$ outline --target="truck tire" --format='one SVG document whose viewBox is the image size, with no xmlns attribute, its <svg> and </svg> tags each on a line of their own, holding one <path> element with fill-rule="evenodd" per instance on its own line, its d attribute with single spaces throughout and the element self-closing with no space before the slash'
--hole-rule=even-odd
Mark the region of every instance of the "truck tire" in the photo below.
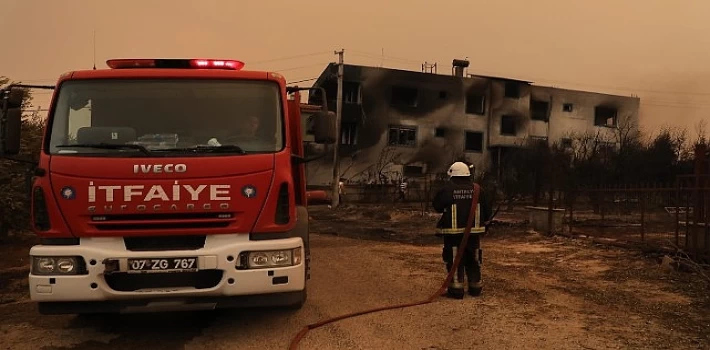
<svg viewBox="0 0 710 350">
<path fill-rule="evenodd" d="M 301 237 L 304 243 L 304 251 L 305 277 L 306 285 L 301 292 L 301 296 L 298 302 L 287 306 L 288 309 L 297 310 L 301 308 L 305 303 L 307 299 L 307 283 L 310 278 L 310 252 L 309 229 L 309 217 L 307 207 L 303 206 L 299 206 L 297 209 L 297 216 L 298 220 L 294 232 L 294 237 Z"/>
</svg>

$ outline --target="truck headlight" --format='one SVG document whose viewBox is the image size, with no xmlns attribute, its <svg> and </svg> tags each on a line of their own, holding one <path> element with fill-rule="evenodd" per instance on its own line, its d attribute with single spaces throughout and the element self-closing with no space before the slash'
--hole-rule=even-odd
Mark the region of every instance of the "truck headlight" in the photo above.
<svg viewBox="0 0 710 350">
<path fill-rule="evenodd" d="M 242 252 L 240 256 L 237 267 L 241 269 L 255 269 L 281 267 L 294 266 L 300 264 L 302 259 L 302 247 L 285 250 L 262 251 Z"/>
<path fill-rule="evenodd" d="M 33 256 L 32 259 L 31 273 L 34 275 L 76 275 L 84 273 L 83 259 L 79 257 L 63 256 Z"/>
</svg>

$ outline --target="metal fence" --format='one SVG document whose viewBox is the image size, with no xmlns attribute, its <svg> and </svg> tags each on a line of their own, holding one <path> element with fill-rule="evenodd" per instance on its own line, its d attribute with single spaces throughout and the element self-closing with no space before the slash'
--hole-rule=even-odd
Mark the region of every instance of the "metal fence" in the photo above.
<svg viewBox="0 0 710 350">
<path fill-rule="evenodd" d="M 582 234 L 595 237 L 613 238 L 620 240 L 641 242 L 660 247 L 685 250 L 696 255 L 710 256 L 710 227 L 708 223 L 710 203 L 710 175 L 688 175 L 679 177 L 674 184 L 648 184 L 632 187 L 617 187 L 586 189 L 566 193 L 564 201 L 566 231 L 573 234 Z"/>
<path fill-rule="evenodd" d="M 401 202 L 413 204 L 425 204 L 430 202 L 437 190 L 441 188 L 445 183 L 445 181 L 436 180 L 433 175 L 428 177 L 420 177 L 413 181 L 408 182 L 407 189 L 402 197 L 400 194 L 400 183 L 374 184 L 345 184 L 343 202 L 372 203 L 385 203 L 389 202 L 394 203 Z M 329 186 L 309 186 L 309 189 L 316 190 L 324 190 L 329 192 L 333 189 Z"/>
<path fill-rule="evenodd" d="M 645 245 L 684 251 L 703 260 L 710 258 L 710 175 L 706 174 L 678 176 L 674 183 L 662 184 L 642 184 L 635 186 L 619 186 L 577 190 L 565 192 L 554 192 L 539 200 L 540 206 L 526 206 L 522 202 L 515 203 L 515 207 L 525 206 L 525 214 L 533 227 L 546 231 L 553 231 L 630 242 L 637 242 Z M 371 185 L 355 184 L 346 185 L 346 193 L 343 197 L 343 203 L 392 203 L 403 202 L 412 204 L 416 203 L 424 210 L 428 210 L 434 193 L 446 183 L 432 177 L 419 179 L 410 183 L 403 198 L 399 193 L 399 184 L 375 184 Z M 511 209 L 512 203 L 506 209 Z"/>
</svg>

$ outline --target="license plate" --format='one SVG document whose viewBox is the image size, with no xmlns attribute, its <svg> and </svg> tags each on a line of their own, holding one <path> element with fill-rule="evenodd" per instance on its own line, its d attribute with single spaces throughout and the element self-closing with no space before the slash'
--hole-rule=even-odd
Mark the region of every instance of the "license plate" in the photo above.
<svg viewBox="0 0 710 350">
<path fill-rule="evenodd" d="M 198 259 L 197 257 L 181 257 L 179 258 L 142 258 L 128 259 L 128 272 L 135 273 L 146 273 L 169 272 L 180 272 L 197 271 Z"/>
</svg>

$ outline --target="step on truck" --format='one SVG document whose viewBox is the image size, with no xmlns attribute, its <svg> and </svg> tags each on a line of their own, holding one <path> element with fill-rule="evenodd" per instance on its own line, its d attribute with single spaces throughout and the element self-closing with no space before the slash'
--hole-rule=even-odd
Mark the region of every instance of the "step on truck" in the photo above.
<svg viewBox="0 0 710 350">
<path fill-rule="evenodd" d="M 289 87 L 279 73 L 243 70 L 244 63 L 236 60 L 190 59 L 110 59 L 107 69 L 73 71 L 61 75 L 54 86 L 11 85 L 0 91 L 0 153 L 4 158 L 27 162 L 19 158 L 23 94 L 31 88 L 50 88 L 53 94 L 38 160 L 33 166 L 31 192 L 31 225 L 41 242 L 30 249 L 29 293 L 43 314 L 119 313 L 269 306 L 301 307 L 306 300 L 310 258 L 305 163 L 320 156 L 308 158 L 304 155 L 300 92 L 306 88 Z M 310 126 L 316 143 L 329 144 L 335 141 L 335 120 L 327 108 L 324 90 L 322 111 L 313 115 Z"/>
</svg>

